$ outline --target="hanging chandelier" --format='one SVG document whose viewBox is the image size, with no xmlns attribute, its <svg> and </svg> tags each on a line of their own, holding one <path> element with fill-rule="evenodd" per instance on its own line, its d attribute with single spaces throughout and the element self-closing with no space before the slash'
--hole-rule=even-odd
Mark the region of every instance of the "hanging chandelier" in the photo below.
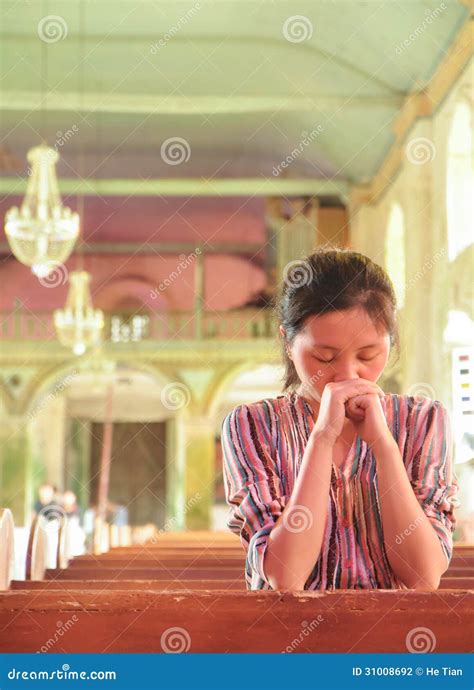
<svg viewBox="0 0 474 690">
<path fill-rule="evenodd" d="M 71 254 L 79 233 L 79 216 L 69 208 L 63 207 L 58 187 L 55 165 L 60 157 L 55 149 L 43 144 L 31 149 L 26 155 L 30 164 L 31 175 L 27 185 L 27 191 L 20 209 L 16 207 L 10 208 L 6 215 L 5 232 L 13 254 L 22 263 L 30 267 L 33 273 L 39 277 L 45 277 L 60 263 L 64 263 Z"/>
<path fill-rule="evenodd" d="M 93 308 L 89 285 L 91 277 L 87 271 L 76 271 L 69 274 L 70 285 L 65 308 L 54 310 L 54 323 L 58 339 L 62 345 L 72 348 L 75 355 L 82 355 L 89 348 L 100 343 L 104 324 L 104 316 L 102 310 Z"/>
</svg>

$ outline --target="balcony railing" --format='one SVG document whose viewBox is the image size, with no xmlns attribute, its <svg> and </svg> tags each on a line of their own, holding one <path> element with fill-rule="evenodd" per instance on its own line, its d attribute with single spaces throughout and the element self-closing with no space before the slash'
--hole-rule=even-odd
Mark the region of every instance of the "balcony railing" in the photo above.
<svg viewBox="0 0 474 690">
<path fill-rule="evenodd" d="M 105 333 L 106 339 L 116 343 L 125 342 L 180 340 L 240 340 L 273 338 L 276 333 L 276 323 L 271 309 L 247 309 L 220 312 L 208 311 L 198 312 L 194 311 L 164 312 L 128 317 L 110 314 L 106 316 Z M 52 313 L 35 313 L 19 310 L 9 313 L 0 313 L 0 339 L 15 341 L 39 341 L 56 339 Z"/>
</svg>

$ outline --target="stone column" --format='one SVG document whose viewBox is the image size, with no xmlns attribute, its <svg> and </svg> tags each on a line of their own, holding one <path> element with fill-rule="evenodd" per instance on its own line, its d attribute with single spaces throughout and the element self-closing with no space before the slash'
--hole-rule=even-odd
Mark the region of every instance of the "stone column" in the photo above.
<svg viewBox="0 0 474 690">
<path fill-rule="evenodd" d="M 26 526 L 32 508 L 34 499 L 32 476 L 32 447 L 30 434 L 28 428 L 28 421 L 25 417 L 12 416 L 3 418 L 0 424 L 0 507 L 12 509 L 15 526 Z"/>
<path fill-rule="evenodd" d="M 183 414 L 176 417 L 172 426 L 174 430 L 177 473 L 176 477 L 180 482 L 180 489 L 175 494 L 176 518 L 179 524 L 190 530 L 210 529 L 212 524 L 212 509 L 214 502 L 215 463 L 215 423 L 207 417 L 189 416 Z"/>
<path fill-rule="evenodd" d="M 445 242 L 441 235 L 439 225 L 436 221 L 433 176 L 436 151 L 433 140 L 431 120 L 426 119 L 418 121 L 407 142 L 405 152 L 404 182 L 401 201 L 404 212 L 406 239 L 407 274 L 406 279 L 406 301 L 402 326 L 402 342 L 404 349 L 403 390 L 410 390 L 439 399 L 445 399 L 447 383 L 445 373 L 449 368 L 445 359 L 443 345 L 443 332 L 447 322 L 448 303 L 446 287 L 448 260 Z"/>
</svg>

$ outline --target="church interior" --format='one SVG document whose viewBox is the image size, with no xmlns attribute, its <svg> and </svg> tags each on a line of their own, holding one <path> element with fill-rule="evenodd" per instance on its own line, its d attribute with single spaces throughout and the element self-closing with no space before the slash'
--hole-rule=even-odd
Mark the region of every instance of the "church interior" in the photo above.
<svg viewBox="0 0 474 690">
<path fill-rule="evenodd" d="M 9 652 L 284 651 L 404 652 L 407 630 L 418 625 L 436 632 L 437 651 L 467 651 L 462 625 L 474 605 L 474 477 L 473 221 L 474 178 L 473 5 L 470 0 L 314 1 L 120 0 L 1 0 L 0 57 L 0 545 L 0 647 Z M 324 595 L 329 600 L 244 591 L 245 554 L 239 539 L 228 530 L 221 441 L 222 422 L 236 405 L 281 395 L 283 374 L 275 301 L 283 277 L 318 247 L 341 247 L 361 252 L 386 269 L 395 287 L 401 333 L 401 356 L 390 360 L 379 384 L 387 392 L 438 399 L 448 408 L 452 422 L 455 472 L 460 486 L 453 560 L 437 592 L 382 592 L 375 607 L 363 592 Z M 363 632 L 355 633 L 353 608 L 363 612 Z M 328 623 L 310 626 L 319 605 Z M 404 615 L 396 603 L 409 601 Z M 453 626 L 438 625 L 447 615 Z M 345 620 L 344 630 L 329 623 Z M 229 614 L 236 628 L 224 625 Z"/>
</svg>

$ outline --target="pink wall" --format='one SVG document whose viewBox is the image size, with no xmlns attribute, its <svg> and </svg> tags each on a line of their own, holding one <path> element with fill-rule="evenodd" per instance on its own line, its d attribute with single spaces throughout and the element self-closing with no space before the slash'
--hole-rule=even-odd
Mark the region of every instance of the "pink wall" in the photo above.
<svg viewBox="0 0 474 690">
<path fill-rule="evenodd" d="M 87 242 L 179 242 L 199 243 L 206 242 L 258 243 L 264 245 L 265 235 L 263 199 L 228 198 L 224 199 L 182 198 L 138 198 L 124 199 L 119 197 L 89 198 L 85 200 L 84 234 Z M 180 263 L 180 255 L 159 255 L 150 248 L 150 253 L 129 255 L 85 254 L 84 266 L 92 275 L 92 290 L 95 304 L 109 312 L 122 303 L 146 304 L 151 310 L 172 309 L 192 309 L 194 297 L 194 262 L 191 258 L 178 277 L 170 278 Z M 205 288 L 206 308 L 220 310 L 238 306 L 263 287 L 266 281 L 264 273 L 258 264 L 241 255 L 208 255 L 205 259 Z M 13 307 L 15 298 L 19 298 L 30 311 L 49 311 L 63 305 L 67 295 L 67 284 L 60 273 L 49 287 L 43 286 L 29 270 L 12 257 L 3 256 L 0 266 L 0 310 L 7 311 Z M 0 201 L 0 213 L 3 220 L 6 209 L 22 200 L 11 198 Z M 67 271 L 77 270 L 77 257 L 73 256 L 66 264 Z M 73 200 L 63 201 L 74 208 Z M 1 241 L 5 241 L 2 222 Z M 166 278 L 170 285 L 162 286 Z"/>
</svg>

